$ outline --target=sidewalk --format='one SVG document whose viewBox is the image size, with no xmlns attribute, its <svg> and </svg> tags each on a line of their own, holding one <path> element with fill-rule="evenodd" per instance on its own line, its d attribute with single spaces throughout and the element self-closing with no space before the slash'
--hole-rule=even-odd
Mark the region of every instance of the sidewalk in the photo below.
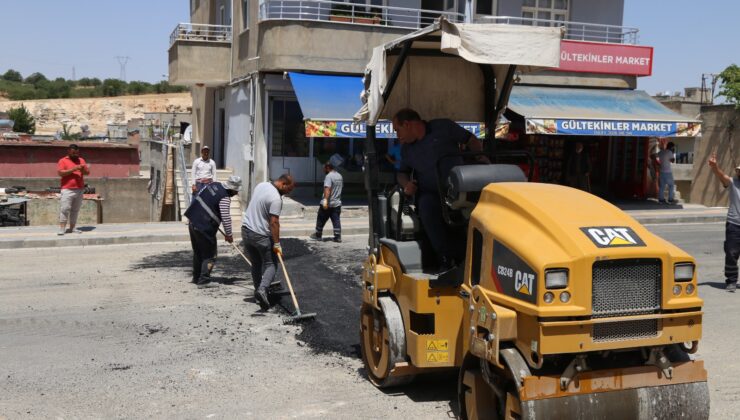
<svg viewBox="0 0 740 420">
<path fill-rule="evenodd" d="M 90 226 L 80 226 L 83 232 L 57 236 L 58 226 L 0 227 L 0 249 L 35 248 L 69 246 L 89 246 L 96 245 L 190 241 L 187 226 L 182 222 L 160 222 L 155 223 L 105 224 Z M 710 208 L 699 205 L 690 204 L 667 206 L 649 202 L 635 204 L 627 203 L 614 203 L 642 224 L 687 223 L 717 223 L 725 221 L 727 208 Z M 360 206 L 347 207 L 347 211 L 343 208 L 342 227 L 343 235 L 367 234 L 368 228 L 367 209 Z M 281 218 L 281 237 L 306 237 L 314 231 L 315 221 L 314 213 L 308 213 L 303 217 L 289 217 Z M 241 239 L 240 221 L 235 220 L 234 235 L 236 239 Z M 325 226 L 325 237 L 331 237 L 331 222 Z"/>
</svg>

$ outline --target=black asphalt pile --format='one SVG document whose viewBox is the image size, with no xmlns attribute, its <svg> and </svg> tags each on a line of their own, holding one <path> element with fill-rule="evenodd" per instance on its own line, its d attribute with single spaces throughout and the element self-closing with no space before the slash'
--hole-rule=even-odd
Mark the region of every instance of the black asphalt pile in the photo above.
<svg viewBox="0 0 740 420">
<path fill-rule="evenodd" d="M 360 272 L 363 252 L 348 245 L 329 242 L 318 243 L 289 238 L 284 244 L 285 263 L 303 313 L 317 313 L 315 320 L 301 322 L 302 330 L 296 337 L 315 351 L 321 353 L 330 353 L 335 352 L 346 356 L 359 357 L 359 309 L 361 301 Z M 292 311 L 293 305 L 289 295 L 282 298 L 281 305 Z"/>
<path fill-rule="evenodd" d="M 355 244 L 327 242 L 317 243 L 294 238 L 284 238 L 280 240 L 284 251 L 284 261 L 300 306 L 302 313 L 317 313 L 316 319 L 300 322 L 301 331 L 296 337 L 318 353 L 338 353 L 346 356 L 359 357 L 359 309 L 361 302 L 360 273 L 365 253 Z M 230 245 L 220 241 L 216 266 L 212 274 L 212 287 L 199 290 L 217 297 L 229 298 L 234 295 L 216 296 L 219 284 L 245 287 L 246 305 L 253 304 L 250 268 L 241 256 Z M 151 255 L 131 265 L 130 270 L 169 270 L 180 272 L 182 281 L 187 282 L 191 280 L 192 260 L 192 251 L 185 250 Z M 289 294 L 285 294 L 271 311 L 281 311 L 286 318 L 295 311 Z M 277 277 L 282 283 L 287 292 L 287 287 L 282 272 L 279 267 Z"/>
</svg>

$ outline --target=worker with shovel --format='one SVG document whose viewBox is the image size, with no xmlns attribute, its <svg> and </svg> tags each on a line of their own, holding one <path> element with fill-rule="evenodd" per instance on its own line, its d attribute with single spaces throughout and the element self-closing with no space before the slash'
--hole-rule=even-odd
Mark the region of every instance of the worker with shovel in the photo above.
<svg viewBox="0 0 740 420">
<path fill-rule="evenodd" d="M 232 228 L 232 222 L 230 214 L 231 197 L 237 194 L 241 187 L 241 178 L 237 176 L 230 176 L 226 182 L 213 182 L 206 185 L 199 191 L 185 213 L 189 221 L 188 225 L 193 252 L 193 282 L 202 285 L 210 282 L 210 273 L 214 266 L 217 253 L 217 234 L 222 223 L 224 227 L 225 241 L 233 243 Z"/>
<path fill-rule="evenodd" d="M 274 279 L 276 272 L 278 255 L 282 255 L 282 248 L 280 244 L 280 224 L 279 219 L 282 209 L 282 196 L 291 192 L 294 188 L 293 178 L 288 174 L 283 174 L 276 180 L 272 182 L 263 182 L 257 185 L 253 191 L 251 200 L 242 218 L 242 234 L 245 250 L 252 263 L 251 272 L 255 290 L 255 299 L 263 310 L 269 309 L 268 289 Z"/>
</svg>

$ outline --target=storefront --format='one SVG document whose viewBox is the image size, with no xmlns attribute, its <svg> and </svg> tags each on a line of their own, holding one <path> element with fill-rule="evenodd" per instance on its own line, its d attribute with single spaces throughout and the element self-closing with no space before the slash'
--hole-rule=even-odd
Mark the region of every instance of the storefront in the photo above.
<svg viewBox="0 0 740 420">
<path fill-rule="evenodd" d="M 582 143 L 591 169 L 587 182 L 591 192 L 608 199 L 644 199 L 653 195 L 653 175 L 649 149 L 651 138 L 696 137 L 700 135 L 701 125 L 698 121 L 677 114 L 665 107 L 642 91 L 523 86 L 515 86 L 512 91 L 506 116 L 512 121 L 509 148 L 527 149 L 535 159 L 536 173 L 540 182 L 569 184 L 569 174 L 573 174 L 573 156 L 577 143 Z"/>
</svg>

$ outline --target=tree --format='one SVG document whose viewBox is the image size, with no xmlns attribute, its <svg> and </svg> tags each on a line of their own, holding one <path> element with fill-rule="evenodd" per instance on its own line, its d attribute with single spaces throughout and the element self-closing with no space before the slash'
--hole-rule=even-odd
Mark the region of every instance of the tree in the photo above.
<svg viewBox="0 0 740 420">
<path fill-rule="evenodd" d="M 7 81 L 18 82 L 22 82 L 23 80 L 21 73 L 15 70 L 11 69 L 9 69 L 3 74 L 2 79 L 6 80 Z"/>
<path fill-rule="evenodd" d="M 118 79 L 104 79 L 102 86 L 103 95 L 109 97 L 116 96 L 120 96 L 126 93 L 126 83 Z"/>
<path fill-rule="evenodd" d="M 139 95 L 149 93 L 152 91 L 152 85 L 149 83 L 141 81 L 133 81 L 129 82 L 127 90 L 129 94 L 135 95 Z"/>
<path fill-rule="evenodd" d="M 736 108 L 740 109 L 740 68 L 735 63 L 729 66 L 719 74 L 719 78 L 722 82 L 719 96 L 724 96 L 728 102 L 736 104 Z"/>
<path fill-rule="evenodd" d="M 36 72 L 27 77 L 24 81 L 26 83 L 31 84 L 37 87 L 40 83 L 44 82 L 48 82 L 48 80 L 42 73 Z"/>
<path fill-rule="evenodd" d="M 33 116 L 22 103 L 21 106 L 17 108 L 11 108 L 8 112 L 10 119 L 14 121 L 13 131 L 18 132 L 31 134 L 35 134 L 35 120 Z"/>
</svg>

